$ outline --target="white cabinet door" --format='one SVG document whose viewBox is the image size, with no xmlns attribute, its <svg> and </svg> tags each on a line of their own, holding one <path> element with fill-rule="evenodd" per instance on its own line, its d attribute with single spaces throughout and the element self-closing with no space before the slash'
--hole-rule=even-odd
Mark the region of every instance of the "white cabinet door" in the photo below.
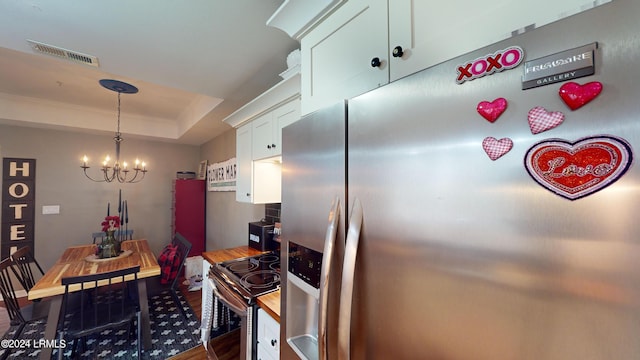
<svg viewBox="0 0 640 360">
<path fill-rule="evenodd" d="M 258 160 L 273 156 L 273 151 L 274 141 L 273 137 L 274 131 L 273 112 L 268 112 L 252 121 L 252 136 L 253 140 L 252 147 L 252 156 L 253 160 Z"/>
<path fill-rule="evenodd" d="M 389 40 L 390 82 L 469 52 L 505 39 L 527 28 L 539 27 L 583 10 L 585 0 L 541 0 L 533 2 L 521 1 L 489 0 L 474 2 L 467 0 L 450 0 L 439 2 L 435 6 L 432 2 L 420 0 L 389 0 Z M 393 51 L 398 46 L 402 48 L 404 54 L 400 57 L 393 57 Z"/>
<path fill-rule="evenodd" d="M 253 142 L 252 149 L 253 155 L 252 155 L 254 161 L 281 155 L 282 151 L 281 146 L 281 136 L 282 128 L 300 119 L 300 99 L 294 99 L 253 120 L 252 123 L 252 132 Z"/>
<path fill-rule="evenodd" d="M 240 127 L 236 130 L 236 165 L 237 169 L 236 178 L 236 201 L 243 202 L 252 202 L 252 178 L 253 174 L 252 157 L 252 124 L 248 123 Z"/>
<path fill-rule="evenodd" d="M 281 106 L 273 111 L 274 133 L 274 148 L 273 148 L 275 155 L 281 155 L 282 151 L 282 144 L 281 140 L 282 130 L 285 126 L 289 125 L 299 120 L 301 116 L 300 103 L 300 99 L 298 98 Z"/>
<path fill-rule="evenodd" d="M 302 114 L 306 114 L 343 99 L 348 99 L 389 82 L 389 66 L 387 56 L 388 43 L 387 0 L 349 0 L 325 20 L 301 39 L 302 103 Z M 375 67 L 371 66 L 373 58 L 378 58 L 381 64 Z"/>
<path fill-rule="evenodd" d="M 279 359 L 280 347 L 280 324 L 262 309 L 258 309 L 258 331 L 257 335 L 258 347 L 258 359 L 266 360 L 271 359 Z"/>
</svg>

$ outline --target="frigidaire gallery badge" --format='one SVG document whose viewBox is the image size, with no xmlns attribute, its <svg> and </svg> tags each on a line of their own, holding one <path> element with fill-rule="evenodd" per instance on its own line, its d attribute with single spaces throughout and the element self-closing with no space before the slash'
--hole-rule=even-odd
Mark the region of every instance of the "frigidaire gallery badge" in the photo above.
<svg viewBox="0 0 640 360">
<path fill-rule="evenodd" d="M 541 58 L 525 62 L 522 86 L 523 90 L 591 75 L 595 73 L 594 55 L 597 48 L 597 43 L 593 43 L 569 50 L 568 50 Z"/>
</svg>

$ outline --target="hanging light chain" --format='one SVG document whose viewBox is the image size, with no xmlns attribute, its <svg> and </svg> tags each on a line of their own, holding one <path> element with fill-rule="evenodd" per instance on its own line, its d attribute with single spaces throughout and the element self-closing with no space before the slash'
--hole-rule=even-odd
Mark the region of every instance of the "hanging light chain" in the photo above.
<svg viewBox="0 0 640 360">
<path fill-rule="evenodd" d="M 136 183 L 142 180 L 145 176 L 147 171 L 145 162 L 141 163 L 136 159 L 133 169 L 135 171 L 132 178 L 128 179 L 127 176 L 129 172 L 126 162 L 120 165 L 120 144 L 123 140 L 120 130 L 121 114 L 121 93 L 137 93 L 138 89 L 134 86 L 114 80 L 101 80 L 100 83 L 103 87 L 118 93 L 117 120 L 117 130 L 114 138 L 116 150 L 114 167 L 108 166 L 109 159 L 108 155 L 100 170 L 103 172 L 103 180 L 96 180 L 90 177 L 87 173 L 88 166 L 87 163 L 88 160 L 85 154 L 81 167 L 86 177 L 95 182 L 111 182 L 115 180 L 121 183 Z M 141 176 L 138 180 L 138 178 L 141 172 Z"/>
</svg>

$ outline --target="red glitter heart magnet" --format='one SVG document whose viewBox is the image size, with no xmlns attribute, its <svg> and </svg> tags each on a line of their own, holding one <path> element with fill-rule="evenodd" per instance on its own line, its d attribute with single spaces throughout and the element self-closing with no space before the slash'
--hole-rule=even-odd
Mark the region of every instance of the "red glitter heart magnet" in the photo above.
<svg viewBox="0 0 640 360">
<path fill-rule="evenodd" d="M 610 185 L 620 178 L 631 166 L 633 157 L 632 149 L 628 142 L 621 138 L 608 135 L 600 135 L 580 139 L 574 142 L 561 139 L 551 139 L 542 141 L 534 145 L 527 151 L 524 161 L 527 172 L 538 183 L 545 188 L 562 197 L 572 200 L 578 199 L 594 193 Z"/>
<path fill-rule="evenodd" d="M 485 101 L 478 103 L 477 108 L 477 112 L 487 120 L 492 123 L 496 121 L 501 114 L 506 110 L 507 106 L 507 100 L 503 98 L 498 98 L 491 102 Z"/>
<path fill-rule="evenodd" d="M 571 110 L 575 110 L 588 103 L 600 94 L 603 88 L 602 84 L 599 82 L 590 82 L 583 85 L 573 82 L 569 82 L 564 84 L 560 87 L 559 94 L 562 100 L 568 105 Z"/>
</svg>

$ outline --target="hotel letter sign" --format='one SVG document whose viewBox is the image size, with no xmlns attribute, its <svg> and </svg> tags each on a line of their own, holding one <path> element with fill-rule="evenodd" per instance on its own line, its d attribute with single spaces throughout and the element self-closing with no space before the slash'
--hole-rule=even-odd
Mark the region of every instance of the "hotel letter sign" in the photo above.
<svg viewBox="0 0 640 360">
<path fill-rule="evenodd" d="M 33 249 L 34 241 L 35 195 L 35 159 L 3 158 L 2 208 L 1 242 L 1 254 L 2 260 L 6 258 L 16 249 L 28 245 Z"/>
</svg>

